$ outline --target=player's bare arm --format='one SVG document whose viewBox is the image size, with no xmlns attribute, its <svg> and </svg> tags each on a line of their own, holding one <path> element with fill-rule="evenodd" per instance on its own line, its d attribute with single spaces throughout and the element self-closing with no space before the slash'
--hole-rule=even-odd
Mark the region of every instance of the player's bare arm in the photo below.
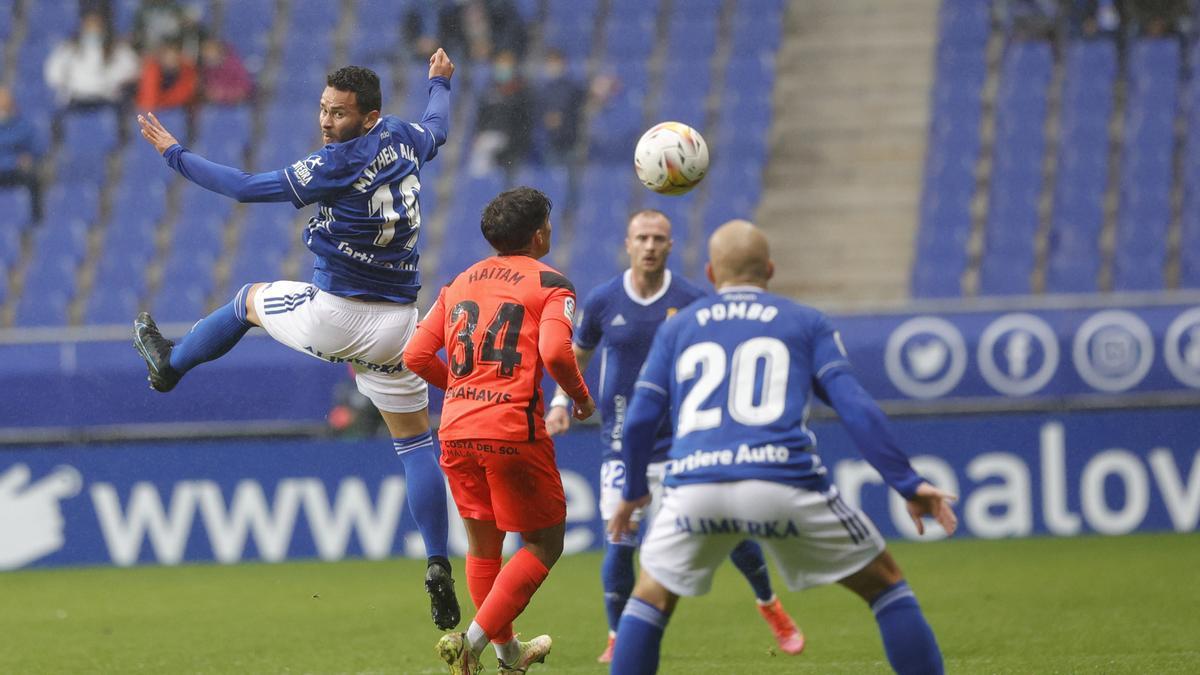
<svg viewBox="0 0 1200 675">
<path fill-rule="evenodd" d="M 919 534 L 923 536 L 925 529 L 922 517 L 928 516 L 935 519 L 948 535 L 952 535 L 957 527 L 957 518 L 951 506 L 957 499 L 956 495 L 940 489 L 928 483 L 923 483 L 917 488 L 915 497 L 907 501 L 907 510 L 914 523 Z"/>
<path fill-rule="evenodd" d="M 145 116 L 139 114 L 137 118 L 142 136 L 161 154 L 166 152 L 168 148 L 179 143 L 177 139 L 165 128 L 152 112 L 147 112 Z"/>
<path fill-rule="evenodd" d="M 650 503 L 652 496 L 648 494 L 634 501 L 622 500 L 618 506 L 613 516 L 608 523 L 607 528 L 611 541 L 619 541 L 635 532 L 637 528 L 636 524 L 632 522 L 632 516 L 634 512 Z"/>
<path fill-rule="evenodd" d="M 552 436 L 558 435 L 569 430 L 571 423 L 571 414 L 569 408 L 570 399 L 560 387 L 551 402 L 551 406 L 546 416 L 546 425 L 547 433 Z M 584 349 L 574 344 L 572 350 L 581 373 L 586 371 L 594 350 Z"/>
<path fill-rule="evenodd" d="M 430 58 L 430 67 L 428 75 L 429 80 L 435 77 L 443 77 L 451 79 L 455 69 L 455 66 L 443 49 L 438 48 Z"/>
</svg>

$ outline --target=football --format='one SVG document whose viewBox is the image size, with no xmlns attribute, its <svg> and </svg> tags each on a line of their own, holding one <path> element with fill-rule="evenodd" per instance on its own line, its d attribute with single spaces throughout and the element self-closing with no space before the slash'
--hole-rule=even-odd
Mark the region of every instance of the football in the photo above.
<svg viewBox="0 0 1200 675">
<path fill-rule="evenodd" d="M 646 131 L 638 141 L 635 152 L 635 170 L 640 181 L 648 188 L 661 194 L 680 195 L 689 191 L 701 181 L 707 172 L 709 161 L 707 144 L 699 132 L 687 125 L 678 122 L 668 121 L 657 124 Z"/>
</svg>

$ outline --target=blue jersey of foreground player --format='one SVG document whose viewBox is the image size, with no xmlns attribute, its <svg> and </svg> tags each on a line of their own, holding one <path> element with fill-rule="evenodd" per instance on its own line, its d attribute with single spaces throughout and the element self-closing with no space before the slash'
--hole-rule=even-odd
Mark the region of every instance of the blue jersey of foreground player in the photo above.
<svg viewBox="0 0 1200 675">
<path fill-rule="evenodd" d="M 310 221 L 303 238 L 316 257 L 312 284 L 335 295 L 371 301 L 414 302 L 420 289 L 418 240 L 421 218 L 418 197 L 421 186 L 418 172 L 448 138 L 449 81 L 441 76 L 430 79 L 430 102 L 420 123 L 410 123 L 393 116 L 382 116 L 368 133 L 344 142 L 328 144 L 284 169 L 252 175 L 205 160 L 176 144 L 163 153 L 169 165 L 197 184 L 245 202 L 291 201 L 297 208 L 318 203 L 318 212 Z"/>
<path fill-rule="evenodd" d="M 623 274 L 613 278 L 592 290 L 584 300 L 579 325 L 575 335 L 575 343 L 585 350 L 599 350 L 599 385 L 596 399 L 602 422 L 601 436 L 607 447 L 602 461 L 621 458 L 621 432 L 639 371 L 646 358 L 656 331 L 663 321 L 704 295 L 702 291 L 682 277 L 673 277 L 669 269 L 664 271 L 663 288 L 650 298 L 639 298 L 633 290 L 630 269 Z M 650 463 L 664 461 L 671 444 L 671 427 L 669 421 L 664 421 L 658 430 Z"/>
<path fill-rule="evenodd" d="M 658 332 L 636 385 L 636 392 L 625 432 L 627 475 L 624 497 L 632 501 L 646 494 L 643 466 L 651 452 L 652 419 L 670 412 L 675 431 L 664 483 L 670 485 L 766 479 L 824 492 L 830 485 L 827 471 L 815 453 L 816 439 L 805 423 L 814 393 L 835 408 L 865 457 L 900 493 L 910 498 L 921 481 L 893 440 L 886 418 L 854 378 L 840 339 L 826 316 L 816 310 L 752 287 L 725 288 L 717 295 L 696 302 L 664 324 Z"/>
</svg>

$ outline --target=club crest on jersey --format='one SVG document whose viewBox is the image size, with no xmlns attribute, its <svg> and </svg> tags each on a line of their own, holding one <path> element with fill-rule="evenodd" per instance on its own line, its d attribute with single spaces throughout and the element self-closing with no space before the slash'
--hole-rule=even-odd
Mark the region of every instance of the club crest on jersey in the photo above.
<svg viewBox="0 0 1200 675">
<path fill-rule="evenodd" d="M 576 304 L 574 298 L 570 297 L 567 297 L 564 302 L 564 313 L 565 317 L 568 321 L 573 322 L 575 313 Z"/>
<path fill-rule="evenodd" d="M 678 312 L 678 308 L 674 307 L 671 307 L 666 310 L 666 318 L 669 318 L 673 316 Z"/>
</svg>

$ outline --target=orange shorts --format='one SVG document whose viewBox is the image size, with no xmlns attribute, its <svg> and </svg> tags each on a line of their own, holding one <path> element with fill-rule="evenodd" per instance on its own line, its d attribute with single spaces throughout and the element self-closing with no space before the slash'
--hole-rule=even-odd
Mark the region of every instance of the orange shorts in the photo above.
<svg viewBox="0 0 1200 675">
<path fill-rule="evenodd" d="M 533 442 L 500 440 L 441 440 L 441 463 L 449 481 L 450 489 L 461 516 L 470 519 L 494 521 L 498 529 L 509 532 L 528 532 L 542 529 L 565 522 L 566 502 L 562 482 L 555 460 L 554 444 L 550 438 L 544 438 Z"/>
</svg>

